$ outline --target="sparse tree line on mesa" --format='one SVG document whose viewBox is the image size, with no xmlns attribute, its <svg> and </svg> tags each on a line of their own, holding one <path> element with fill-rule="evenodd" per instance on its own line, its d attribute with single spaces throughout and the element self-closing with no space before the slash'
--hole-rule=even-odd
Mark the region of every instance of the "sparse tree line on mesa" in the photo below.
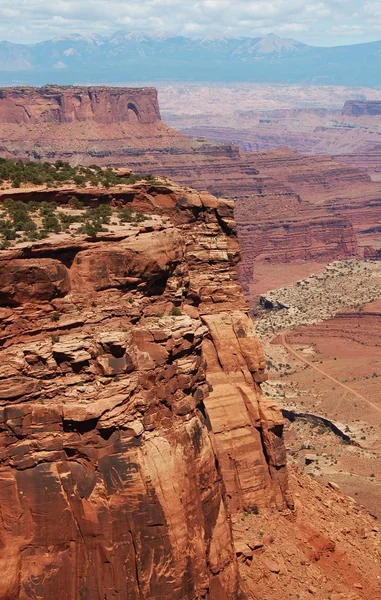
<svg viewBox="0 0 381 600">
<path fill-rule="evenodd" d="M 22 184 L 45 185 L 52 188 L 65 183 L 72 183 L 79 187 L 85 187 L 88 185 L 95 187 L 101 186 L 107 188 L 119 184 L 132 184 L 144 180 L 152 184 L 158 183 L 151 174 L 144 175 L 132 174 L 124 176 L 120 176 L 111 168 L 102 168 L 97 165 L 72 167 L 69 163 L 59 160 L 54 163 L 42 162 L 32 162 L 14 161 L 0 158 L 0 184 L 10 182 L 13 188 L 20 188 Z"/>
<path fill-rule="evenodd" d="M 102 204 L 96 208 L 85 209 L 81 201 L 73 197 L 65 208 L 69 210 L 59 210 L 56 202 L 45 201 L 41 202 L 33 201 L 27 203 L 7 197 L 0 206 L 0 249 L 7 249 L 15 241 L 32 241 L 44 239 L 51 233 L 69 232 L 73 235 L 82 233 L 93 238 L 97 233 L 109 231 L 106 227 L 114 216 L 113 224 L 138 223 L 150 218 L 143 214 L 135 212 L 128 206 L 113 209 L 109 204 Z M 11 183 L 12 187 L 19 187 L 23 184 L 46 185 L 53 188 L 65 183 L 71 183 L 78 187 L 99 186 L 107 188 L 120 184 L 133 184 L 139 181 L 143 181 L 153 185 L 160 183 L 151 175 L 142 175 L 130 174 L 122 177 L 110 168 L 103 169 L 96 165 L 85 167 L 71 167 L 67 162 L 59 161 L 53 164 L 45 162 L 16 162 L 0 158 L 0 183 Z M 70 228 L 74 224 L 78 224 L 77 228 Z"/>
<path fill-rule="evenodd" d="M 105 226 L 111 223 L 111 217 L 116 216 L 119 225 L 127 223 L 138 223 L 150 218 L 140 212 L 133 212 L 130 207 L 120 207 L 114 211 L 110 205 L 106 204 L 84 210 L 83 204 L 77 199 L 73 198 L 68 205 L 68 209 L 75 210 L 75 214 L 57 211 L 58 205 L 54 202 L 33 202 L 25 203 L 21 201 L 10 199 L 6 199 L 1 207 L 0 218 L 0 234 L 2 238 L 0 245 L 0 249 L 7 249 L 14 240 L 25 241 L 31 241 L 44 239 L 51 233 L 68 232 L 72 224 L 80 224 L 75 233 L 84 234 L 93 238 L 97 233 L 109 231 Z"/>
</svg>

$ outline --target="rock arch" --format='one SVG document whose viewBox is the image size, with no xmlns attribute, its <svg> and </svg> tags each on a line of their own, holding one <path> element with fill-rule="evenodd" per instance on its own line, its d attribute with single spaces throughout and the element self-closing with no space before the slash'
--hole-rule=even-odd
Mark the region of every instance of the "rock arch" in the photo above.
<svg viewBox="0 0 381 600">
<path fill-rule="evenodd" d="M 128 121 L 133 122 L 139 122 L 140 120 L 139 112 L 135 104 L 130 102 L 127 107 Z"/>
</svg>

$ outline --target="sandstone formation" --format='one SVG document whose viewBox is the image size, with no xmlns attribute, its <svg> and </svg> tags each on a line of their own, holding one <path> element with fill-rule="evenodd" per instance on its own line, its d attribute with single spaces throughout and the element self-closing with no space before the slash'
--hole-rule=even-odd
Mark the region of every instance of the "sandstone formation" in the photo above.
<svg viewBox="0 0 381 600">
<path fill-rule="evenodd" d="M 0 509 L 1 563 L 0 598 L 25 600 L 40 597 L 61 600 L 121 598 L 196 600 L 238 600 L 242 595 L 228 514 L 257 507 L 282 510 L 292 507 L 282 434 L 283 420 L 278 406 L 261 394 L 260 383 L 266 379 L 264 356 L 253 333 L 235 271 L 240 256 L 233 218 L 233 203 L 173 186 L 130 185 L 116 200 L 156 216 L 154 221 L 128 227 L 123 237 L 109 235 L 106 241 L 67 238 L 64 242 L 38 242 L 1 252 L 0 261 L 1 319 L 0 430 Z"/>
<path fill-rule="evenodd" d="M 36 259 L 32 260 L 18 259 L 13 260 L 8 268 L 3 268 L 0 274 L 0 303 L 6 305 L 19 305 L 31 300 L 39 301 L 50 300 L 60 296 L 65 296 L 70 290 L 70 281 L 67 268 L 61 262 L 47 258 L 45 259 Z"/>
<path fill-rule="evenodd" d="M 304 209 L 306 214 L 325 216 L 331 215 L 343 219 L 353 226 L 362 255 L 366 246 L 380 248 L 379 232 L 375 228 L 381 219 L 381 188 L 379 183 L 374 183 L 366 173 L 351 166 L 343 165 L 327 157 L 303 155 L 297 152 L 284 149 L 277 151 L 255 154 L 255 161 L 260 173 L 268 177 L 275 178 L 300 196 L 307 204 Z"/>
<path fill-rule="evenodd" d="M 369 231 L 380 218 L 381 189 L 365 172 L 350 166 L 345 166 L 325 156 L 309 156 L 287 149 L 261 153 L 245 152 L 228 143 L 213 143 L 201 138 L 191 139 L 167 127 L 160 119 L 156 93 L 152 89 L 132 90 L 120 88 L 45 88 L 39 89 L 17 88 L 4 91 L 3 119 L 0 123 L 0 145 L 5 156 L 49 160 L 64 159 L 76 164 L 114 165 L 141 173 L 154 173 L 167 176 L 184 185 L 191 185 L 217 195 L 234 199 L 236 203 L 236 217 L 245 252 L 241 271 L 246 293 L 249 287 L 255 262 L 283 263 L 292 260 L 317 260 L 327 262 L 333 258 L 345 258 L 364 253 L 364 247 L 380 248 L 379 234 Z M 11 121 L 22 106 L 29 106 L 30 120 L 15 123 Z M 138 122 L 128 106 L 134 103 L 140 115 Z M 52 107 L 55 102 L 61 103 L 65 110 Z"/>
<path fill-rule="evenodd" d="M 283 420 L 277 405 L 260 390 L 266 375 L 264 356 L 246 312 L 236 273 L 240 255 L 233 216 L 234 203 L 167 182 L 160 184 L 140 183 L 107 189 L 74 188 L 23 190 L 20 195 L 24 201 L 51 199 L 64 206 L 74 197 L 93 207 L 106 202 L 115 207 L 126 205 L 150 215 L 152 219 L 99 233 L 98 238 L 72 237 L 70 233 L 53 234 L 44 241 L 20 243 L 0 253 L 0 323 L 0 474 L 1 598 L 28 600 L 38 597 L 66 600 L 121 598 L 197 600 L 277 600 L 290 590 L 301 597 L 312 594 L 317 600 L 381 600 L 381 589 L 377 577 L 380 552 L 379 531 L 368 514 L 338 491 L 287 469 L 283 437 Z"/>
<path fill-rule="evenodd" d="M 3 156 L 50 160 L 65 159 L 77 164 L 89 164 L 100 161 L 112 163 L 112 156 L 134 154 L 134 149 L 160 148 L 170 145 L 173 139 L 184 137 L 168 128 L 161 120 L 156 90 L 151 88 L 59 87 L 55 86 L 48 86 L 41 88 L 3 88 L 0 92 L 0 148 Z"/>
<path fill-rule="evenodd" d="M 356 101 L 352 100 L 346 102 L 343 109 L 343 115 L 348 116 L 352 116 L 356 117 L 365 115 L 370 116 L 376 116 L 381 115 L 381 101 Z"/>
<path fill-rule="evenodd" d="M 125 122 L 148 124 L 154 123 L 160 120 L 160 115 L 157 98 L 157 91 L 153 88 L 113 88 L 69 87 L 63 88 L 52 86 L 47 86 L 43 88 L 3 88 L 0 93 L 0 124 L 7 124 L 30 125 L 46 123 L 67 123 L 89 121 L 94 123 L 107 124 Z"/>
</svg>

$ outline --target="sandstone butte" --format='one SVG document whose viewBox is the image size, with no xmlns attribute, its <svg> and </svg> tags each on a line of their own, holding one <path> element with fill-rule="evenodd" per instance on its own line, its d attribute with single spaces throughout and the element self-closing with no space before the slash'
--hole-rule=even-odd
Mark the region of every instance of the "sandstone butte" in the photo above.
<svg viewBox="0 0 381 600">
<path fill-rule="evenodd" d="M 356 117 L 365 115 L 370 116 L 374 116 L 381 115 L 381 101 L 359 101 L 351 100 L 346 102 L 343 109 L 342 114 L 348 116 L 354 116 Z"/>
<path fill-rule="evenodd" d="M 332 486 L 326 487 L 287 468 L 281 409 L 260 390 L 266 375 L 264 355 L 253 331 L 236 272 L 240 257 L 233 212 L 234 202 L 175 185 L 137 184 L 109 190 L 60 189 L 54 198 L 63 205 L 74 195 L 93 205 L 107 200 L 115 206 L 125 204 L 154 218 L 118 234 L 110 232 L 94 239 L 70 237 L 30 243 L 0 252 L 0 568 L 0 599 L 7 600 L 55 599 L 60 600 L 164 600 L 244 600 L 315 597 L 320 600 L 380 599 L 380 536 L 374 521 L 363 509 Z M 39 199 L 39 193 L 31 191 L 25 200 Z"/>
<path fill-rule="evenodd" d="M 235 200 L 237 222 L 243 253 L 241 279 L 247 294 L 256 263 L 285 263 L 297 260 L 326 261 L 354 256 L 378 256 L 381 245 L 379 232 L 375 228 L 381 217 L 381 184 L 373 182 L 367 173 L 351 166 L 341 164 L 328 157 L 306 155 L 287 149 L 259 153 L 245 152 L 228 143 L 213 143 L 203 138 L 192 139 L 175 131 L 161 121 L 156 89 L 56 87 L 49 86 L 44 88 L 5 88 L 0 93 L 0 150 L 3 156 L 16 159 L 66 160 L 73 164 L 98 164 L 103 166 L 128 167 L 139 173 L 153 173 L 168 176 L 181 184 L 207 190 L 211 193 Z"/>
</svg>

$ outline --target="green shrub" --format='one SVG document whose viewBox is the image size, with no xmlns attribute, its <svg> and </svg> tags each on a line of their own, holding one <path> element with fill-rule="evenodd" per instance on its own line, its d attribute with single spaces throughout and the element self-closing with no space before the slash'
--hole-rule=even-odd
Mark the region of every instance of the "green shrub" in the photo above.
<svg viewBox="0 0 381 600">
<path fill-rule="evenodd" d="M 118 208 L 118 216 L 120 223 L 135 223 L 142 222 L 148 219 L 149 217 L 141 213 L 137 212 L 133 212 L 131 208 L 127 206 L 128 207 Z"/>
<path fill-rule="evenodd" d="M 3 206 L 6 210 L 8 214 L 9 219 L 8 224 L 9 222 L 8 229 L 12 228 L 15 231 L 32 231 L 36 229 L 36 227 L 28 211 L 28 205 L 20 201 L 16 201 L 12 199 L 6 199 L 3 204 Z"/>
<path fill-rule="evenodd" d="M 133 184 L 141 180 L 146 181 L 152 185 L 159 183 L 152 174 L 142 175 L 133 174 L 123 177 L 119 177 L 111 168 L 103 169 L 95 164 L 88 167 L 71 167 L 67 162 L 60 160 L 53 163 L 34 161 L 25 162 L 0 159 L 0 181 L 7 181 L 11 182 L 13 187 L 20 187 L 22 183 L 37 185 L 46 184 L 50 187 L 67 182 L 73 182 L 79 186 L 83 186 L 88 182 L 92 185 L 96 185 L 100 184 L 107 188 L 112 185 L 121 184 Z"/>
<path fill-rule="evenodd" d="M 54 214 L 48 214 L 43 217 L 42 222 L 43 229 L 46 231 L 53 232 L 57 233 L 61 231 L 61 227 L 59 222 L 57 218 Z"/>
<path fill-rule="evenodd" d="M 50 202 L 44 201 L 40 203 L 40 208 L 39 212 L 42 217 L 54 214 L 57 208 L 57 203 L 55 202 Z"/>
<path fill-rule="evenodd" d="M 80 215 L 70 215 L 66 213 L 59 213 L 58 217 L 61 223 L 64 230 L 68 230 L 71 224 L 77 223 L 82 221 L 83 217 Z"/>
<path fill-rule="evenodd" d="M 88 221 L 79 229 L 80 233 L 83 233 L 90 237 L 95 237 L 98 232 L 102 230 L 102 227 L 97 228 L 92 222 Z"/>
<path fill-rule="evenodd" d="M 118 210 L 118 216 L 119 220 L 121 223 L 132 222 L 134 221 L 134 218 L 133 213 L 130 207 L 125 207 Z"/>
<path fill-rule="evenodd" d="M 83 209 L 83 204 L 78 198 L 74 197 L 73 197 L 69 200 L 68 207 L 74 209 Z"/>
</svg>

